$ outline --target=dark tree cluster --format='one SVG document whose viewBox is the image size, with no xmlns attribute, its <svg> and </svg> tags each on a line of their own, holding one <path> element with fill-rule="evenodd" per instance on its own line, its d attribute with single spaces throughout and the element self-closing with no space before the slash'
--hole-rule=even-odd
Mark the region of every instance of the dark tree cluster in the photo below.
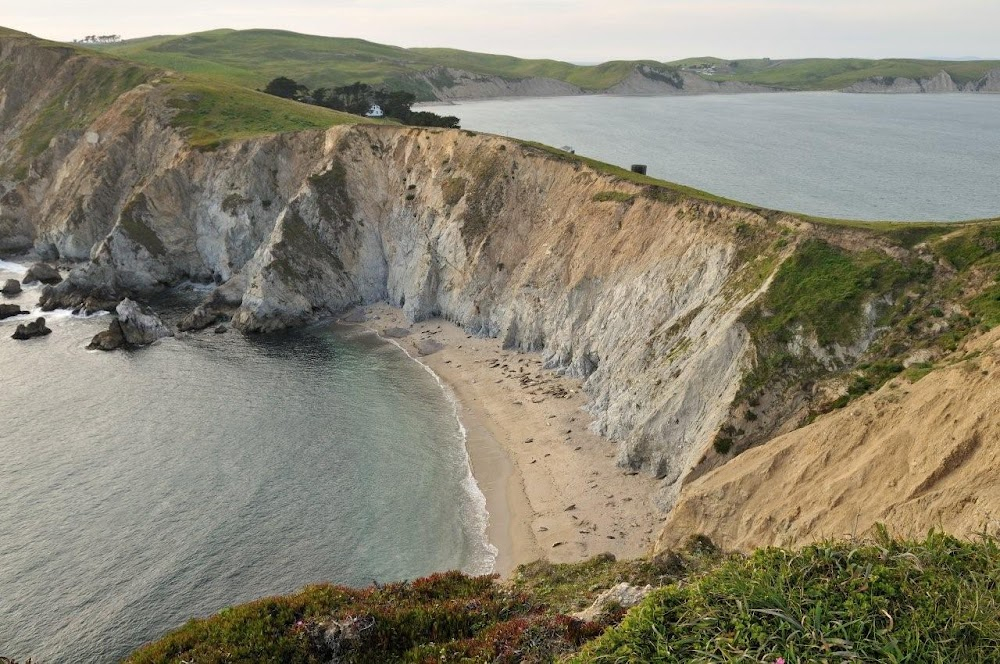
<svg viewBox="0 0 1000 664">
<path fill-rule="evenodd" d="M 88 35 L 81 39 L 74 40 L 74 43 L 86 43 L 90 44 L 97 43 L 116 43 L 122 41 L 121 35 Z"/>
<path fill-rule="evenodd" d="M 415 95 L 408 92 L 377 87 L 359 82 L 344 86 L 332 88 L 319 88 L 312 90 L 287 77 L 278 77 L 269 82 L 263 91 L 268 94 L 358 115 L 365 115 L 374 106 L 378 106 L 386 117 L 394 119 L 408 125 L 459 128 L 459 118 L 452 116 L 443 116 L 429 112 L 412 110 L 412 106 L 416 99 Z"/>
</svg>

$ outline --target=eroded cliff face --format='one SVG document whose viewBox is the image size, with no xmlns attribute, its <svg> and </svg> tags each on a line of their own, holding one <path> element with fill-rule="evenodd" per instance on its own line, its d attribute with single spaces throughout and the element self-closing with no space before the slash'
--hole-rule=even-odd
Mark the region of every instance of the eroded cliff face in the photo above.
<svg viewBox="0 0 1000 664">
<path fill-rule="evenodd" d="M 915 93 L 939 93 L 970 92 L 993 93 L 1000 92 L 1000 70 L 995 69 L 989 71 L 979 79 L 961 84 L 957 82 L 947 72 L 942 71 L 933 77 L 919 80 L 903 77 L 874 77 L 852 84 L 842 91 L 852 93 L 894 93 L 898 94 Z"/>
</svg>

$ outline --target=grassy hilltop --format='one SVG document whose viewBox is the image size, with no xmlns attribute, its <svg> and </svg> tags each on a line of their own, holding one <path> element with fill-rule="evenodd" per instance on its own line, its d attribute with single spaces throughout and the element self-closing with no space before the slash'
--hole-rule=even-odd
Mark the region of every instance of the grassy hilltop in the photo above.
<svg viewBox="0 0 1000 664">
<path fill-rule="evenodd" d="M 952 62 L 898 59 L 878 60 L 853 59 L 751 60 L 723 60 L 716 58 L 692 58 L 673 62 L 639 61 L 613 61 L 589 67 L 548 59 L 526 59 L 443 48 L 403 48 L 356 39 L 315 36 L 276 30 L 234 30 L 225 29 L 177 36 L 155 36 L 93 47 L 127 58 L 176 71 L 198 74 L 258 89 L 277 76 L 288 76 L 313 88 L 341 86 L 357 81 L 373 84 L 383 83 L 415 92 L 424 100 L 432 98 L 428 87 L 414 76 L 439 67 L 451 67 L 479 74 L 511 78 L 542 77 L 563 81 L 588 91 L 603 91 L 624 80 L 637 65 L 644 64 L 665 72 L 688 69 L 716 81 L 737 81 L 791 90 L 836 90 L 873 76 L 929 78 L 945 70 L 960 84 L 977 79 L 991 69 L 1000 67 L 1000 61 Z M 708 74 L 706 67 L 714 67 L 714 73 Z"/>
</svg>

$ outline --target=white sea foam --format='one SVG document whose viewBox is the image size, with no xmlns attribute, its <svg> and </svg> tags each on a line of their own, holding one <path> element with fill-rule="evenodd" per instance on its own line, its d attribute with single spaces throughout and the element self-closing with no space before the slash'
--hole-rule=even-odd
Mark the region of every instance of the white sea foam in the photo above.
<svg viewBox="0 0 1000 664">
<path fill-rule="evenodd" d="M 410 353 L 396 340 L 382 336 L 376 329 L 365 326 L 382 340 L 390 342 L 398 348 L 409 358 L 418 364 L 433 377 L 452 407 L 454 417 L 458 425 L 462 444 L 463 458 L 466 474 L 461 483 L 462 487 L 468 498 L 463 510 L 463 515 L 467 524 L 471 525 L 477 536 L 480 552 L 476 559 L 470 562 L 465 571 L 474 575 L 487 574 L 494 572 L 499 551 L 488 539 L 489 514 L 485 496 L 474 476 L 467 444 L 468 437 L 466 428 L 461 419 L 461 405 L 452 389 L 425 363 Z"/>
<path fill-rule="evenodd" d="M 76 313 L 69 309 L 57 309 L 50 311 L 43 311 L 40 307 L 35 307 L 27 313 L 5 319 L 5 322 L 15 322 L 32 321 L 40 317 L 44 317 L 47 322 L 71 319 L 85 320 L 110 315 L 107 311 L 99 311 L 88 314 Z"/>
<path fill-rule="evenodd" d="M 17 263 L 0 259 L 0 272 L 9 273 L 22 277 L 27 271 L 28 267 Z"/>
</svg>

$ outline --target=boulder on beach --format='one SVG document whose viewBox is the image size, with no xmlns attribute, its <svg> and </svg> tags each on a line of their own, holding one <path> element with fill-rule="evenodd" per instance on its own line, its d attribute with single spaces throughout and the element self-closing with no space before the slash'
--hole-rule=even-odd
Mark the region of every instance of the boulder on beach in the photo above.
<svg viewBox="0 0 1000 664">
<path fill-rule="evenodd" d="M 411 334 L 411 330 L 406 328 L 398 327 L 391 327 L 386 329 L 382 332 L 382 336 L 389 338 L 402 338 L 407 336 Z"/>
<path fill-rule="evenodd" d="M 414 347 L 420 356 L 427 356 L 443 350 L 445 346 L 436 340 L 430 339 L 423 339 L 414 343 Z"/>
<path fill-rule="evenodd" d="M 22 283 L 27 284 L 38 282 L 46 284 L 57 284 L 62 281 L 62 277 L 57 269 L 46 263 L 39 262 L 31 266 L 25 275 Z"/>
<path fill-rule="evenodd" d="M 101 332 L 94 336 L 91 342 L 87 347 L 88 350 L 94 350 L 111 351 L 123 347 L 126 343 L 125 337 L 120 322 L 116 319 L 110 324 L 109 329 Z"/>
<path fill-rule="evenodd" d="M 16 295 L 22 292 L 21 283 L 16 279 L 7 279 L 0 291 L 3 295 L 10 296 Z"/>
<path fill-rule="evenodd" d="M 219 325 L 219 326 L 215 328 L 214 333 L 217 334 L 222 334 L 226 333 L 228 328 L 224 325 Z"/>
<path fill-rule="evenodd" d="M 0 320 L 2 320 L 10 317 L 30 313 L 23 310 L 16 304 L 0 304 Z"/>
<path fill-rule="evenodd" d="M 148 345 L 161 338 L 173 336 L 172 332 L 166 327 L 158 316 L 150 310 L 145 310 L 136 302 L 127 298 L 117 305 L 116 311 L 122 332 L 127 343 L 134 346 Z"/>
<path fill-rule="evenodd" d="M 363 309 L 356 309 L 341 318 L 341 321 L 345 323 L 363 323 L 367 321 L 367 317 Z"/>
<path fill-rule="evenodd" d="M 45 318 L 40 317 L 32 322 L 19 324 L 12 336 L 13 339 L 22 340 L 48 335 L 52 331 L 45 325 Z"/>
</svg>

